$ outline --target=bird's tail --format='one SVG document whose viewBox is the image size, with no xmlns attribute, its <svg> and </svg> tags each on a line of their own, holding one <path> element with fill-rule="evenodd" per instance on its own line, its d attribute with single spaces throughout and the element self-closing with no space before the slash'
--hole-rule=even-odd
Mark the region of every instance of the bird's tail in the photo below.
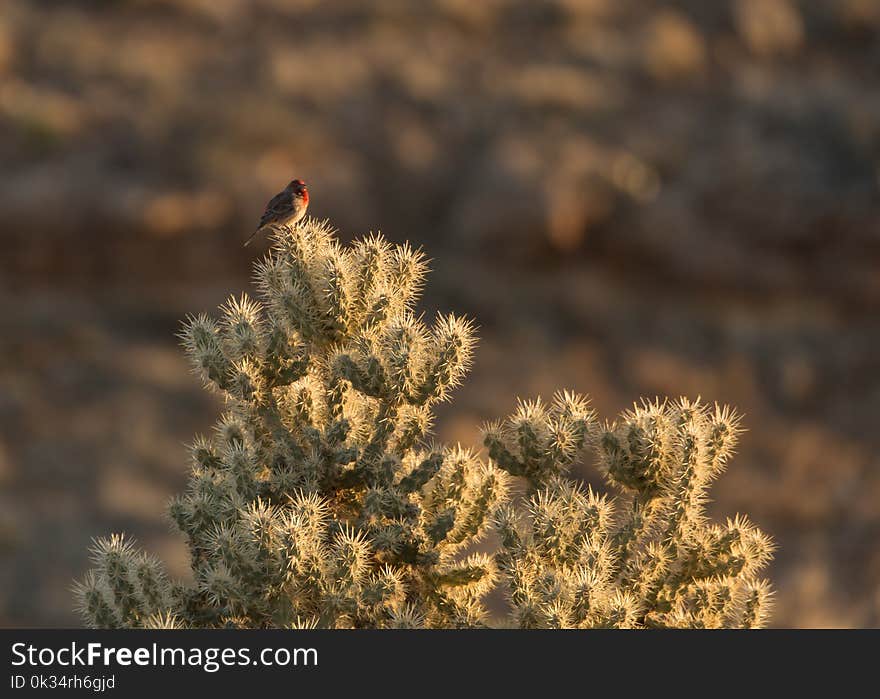
<svg viewBox="0 0 880 699">
<path fill-rule="evenodd" d="M 247 247 L 258 233 L 262 230 L 262 226 L 260 226 L 254 231 L 248 239 L 244 242 L 243 247 Z"/>
</svg>

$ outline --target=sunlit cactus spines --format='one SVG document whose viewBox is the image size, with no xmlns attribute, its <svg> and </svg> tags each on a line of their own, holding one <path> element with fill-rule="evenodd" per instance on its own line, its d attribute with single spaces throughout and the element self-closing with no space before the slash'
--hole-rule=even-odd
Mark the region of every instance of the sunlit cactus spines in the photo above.
<svg viewBox="0 0 880 699">
<path fill-rule="evenodd" d="M 707 488 L 724 467 L 735 446 L 739 419 L 730 410 L 685 401 L 646 403 L 609 424 L 600 423 L 585 397 L 564 391 L 549 401 L 521 402 L 513 416 L 485 428 L 484 452 L 431 442 L 432 410 L 465 379 L 475 347 L 474 324 L 456 315 L 439 315 L 429 323 L 414 311 L 427 269 L 423 254 L 407 245 L 392 245 L 376 234 L 342 247 L 328 224 L 310 220 L 277 228 L 270 253 L 254 267 L 258 298 L 230 296 L 216 319 L 204 314 L 187 319 L 180 338 L 201 381 L 225 398 L 225 408 L 211 432 L 191 442 L 189 486 L 169 504 L 168 517 L 188 543 L 192 570 L 191 582 L 170 581 L 161 564 L 120 535 L 98 540 L 92 550 L 94 566 L 74 588 L 85 623 L 98 628 L 478 628 L 497 625 L 530 628 L 756 627 L 767 622 L 772 592 L 760 575 L 773 550 L 769 540 L 742 516 L 721 525 L 708 522 L 703 510 Z M 614 491 L 613 498 L 578 485 L 573 468 L 592 458 Z M 507 592 L 508 609 L 489 609 L 487 594 L 499 587 Z"/>
<path fill-rule="evenodd" d="M 529 479 L 529 494 L 522 509 L 504 505 L 494 516 L 502 547 L 496 556 L 512 609 L 512 624 L 524 628 L 761 627 L 768 621 L 773 590 L 760 575 L 772 556 L 773 542 L 742 516 L 721 525 L 709 523 L 704 510 L 708 485 L 721 473 L 737 442 L 739 417 L 730 410 L 683 399 L 677 402 L 644 403 L 609 424 L 592 423 L 592 414 L 583 409 L 586 437 L 600 469 L 618 496 L 612 501 L 559 476 L 571 459 L 556 447 L 560 408 L 545 411 L 539 403 L 521 403 L 516 413 L 504 423 L 487 427 L 484 440 L 491 453 L 498 455 L 498 466 Z"/>
</svg>

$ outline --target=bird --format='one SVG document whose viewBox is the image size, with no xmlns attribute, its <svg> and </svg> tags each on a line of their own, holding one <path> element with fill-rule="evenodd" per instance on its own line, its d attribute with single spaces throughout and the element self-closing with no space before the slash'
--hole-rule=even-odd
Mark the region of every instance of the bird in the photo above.
<svg viewBox="0 0 880 699">
<path fill-rule="evenodd" d="M 274 225 L 291 225 L 297 223 L 305 216 L 309 202 L 309 195 L 306 183 L 300 179 L 294 179 L 284 189 L 269 200 L 261 217 L 258 227 L 243 245 L 247 246 L 264 227 Z"/>
</svg>

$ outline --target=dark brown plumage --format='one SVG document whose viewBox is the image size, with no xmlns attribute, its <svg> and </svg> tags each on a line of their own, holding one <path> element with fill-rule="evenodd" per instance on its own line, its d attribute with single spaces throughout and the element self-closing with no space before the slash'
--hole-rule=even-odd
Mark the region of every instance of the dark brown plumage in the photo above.
<svg viewBox="0 0 880 699">
<path fill-rule="evenodd" d="M 291 225 L 296 223 L 304 217 L 308 208 L 309 198 L 306 183 L 298 178 L 288 184 L 286 188 L 270 199 L 265 208 L 257 228 L 244 244 L 246 247 L 256 235 L 266 226 L 279 225 Z"/>
</svg>

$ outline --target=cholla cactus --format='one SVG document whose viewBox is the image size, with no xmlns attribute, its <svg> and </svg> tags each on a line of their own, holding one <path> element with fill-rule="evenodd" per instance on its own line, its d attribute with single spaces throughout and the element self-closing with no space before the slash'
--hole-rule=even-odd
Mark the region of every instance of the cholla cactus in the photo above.
<svg viewBox="0 0 880 699">
<path fill-rule="evenodd" d="M 707 486 L 721 473 L 735 446 L 739 419 L 729 410 L 686 401 L 645 403 L 624 414 L 614 424 L 596 425 L 584 399 L 565 394 L 548 409 L 539 402 L 521 404 L 514 416 L 485 430 L 485 443 L 499 467 L 527 478 L 530 490 L 524 513 L 505 505 L 496 517 L 501 540 L 497 561 L 506 581 L 515 625 L 523 628 L 760 627 L 769 614 L 771 592 L 768 583 L 757 576 L 772 556 L 771 540 L 741 516 L 723 526 L 707 523 L 704 512 Z M 602 474 L 622 495 L 616 504 L 562 476 L 585 441 L 593 444 Z"/>
<path fill-rule="evenodd" d="M 172 503 L 169 515 L 188 541 L 195 581 L 193 585 L 170 585 L 157 563 L 137 553 L 120 536 L 98 542 L 94 550 L 95 568 L 76 589 L 87 622 L 96 626 L 197 626 L 448 627 L 481 625 L 487 615 L 480 599 L 495 582 L 494 560 L 487 555 L 458 555 L 487 531 L 493 510 L 506 498 L 508 476 L 468 450 L 427 445 L 432 407 L 458 385 L 470 364 L 474 338 L 471 322 L 455 316 L 439 316 L 431 327 L 412 312 L 427 267 L 422 254 L 406 246 L 393 246 L 375 235 L 343 249 L 325 224 L 309 220 L 304 225 L 281 227 L 271 254 L 255 268 L 262 304 L 245 296 L 228 301 L 218 322 L 204 316 L 189 319 L 181 335 L 186 349 L 205 384 L 223 393 L 229 405 L 210 438 L 197 438 L 192 447 L 192 474 L 187 492 Z"/>
<path fill-rule="evenodd" d="M 515 416 L 486 430 L 489 461 L 471 450 L 428 443 L 433 405 L 446 399 L 468 370 L 474 343 L 472 323 L 452 315 L 438 317 L 430 327 L 413 312 L 427 266 L 421 253 L 373 236 L 342 248 L 326 224 L 311 220 L 278 229 L 270 255 L 255 267 L 261 302 L 242 296 L 223 305 L 219 322 L 204 315 L 188 319 L 181 340 L 205 384 L 223 394 L 228 405 L 210 437 L 197 437 L 191 448 L 192 473 L 187 491 L 170 504 L 169 517 L 188 540 L 194 582 L 172 584 L 158 562 L 136 550 L 121 535 L 98 541 L 93 549 L 94 567 L 75 588 L 85 622 L 96 627 L 456 628 L 486 626 L 485 594 L 501 581 L 509 590 L 514 623 L 522 627 L 760 625 L 766 614 L 770 589 L 755 577 L 769 556 L 770 543 L 743 519 L 721 528 L 705 524 L 701 515 L 704 490 L 728 457 L 737 433 L 735 416 L 686 403 L 646 406 L 601 429 L 584 398 L 564 392 L 550 405 L 524 402 Z M 565 479 L 565 471 L 594 443 L 609 481 L 629 492 L 617 507 Z M 494 524 L 501 535 L 501 551 L 494 555 L 472 551 Z M 526 507 L 509 504 L 512 475 L 528 484 Z"/>
</svg>

